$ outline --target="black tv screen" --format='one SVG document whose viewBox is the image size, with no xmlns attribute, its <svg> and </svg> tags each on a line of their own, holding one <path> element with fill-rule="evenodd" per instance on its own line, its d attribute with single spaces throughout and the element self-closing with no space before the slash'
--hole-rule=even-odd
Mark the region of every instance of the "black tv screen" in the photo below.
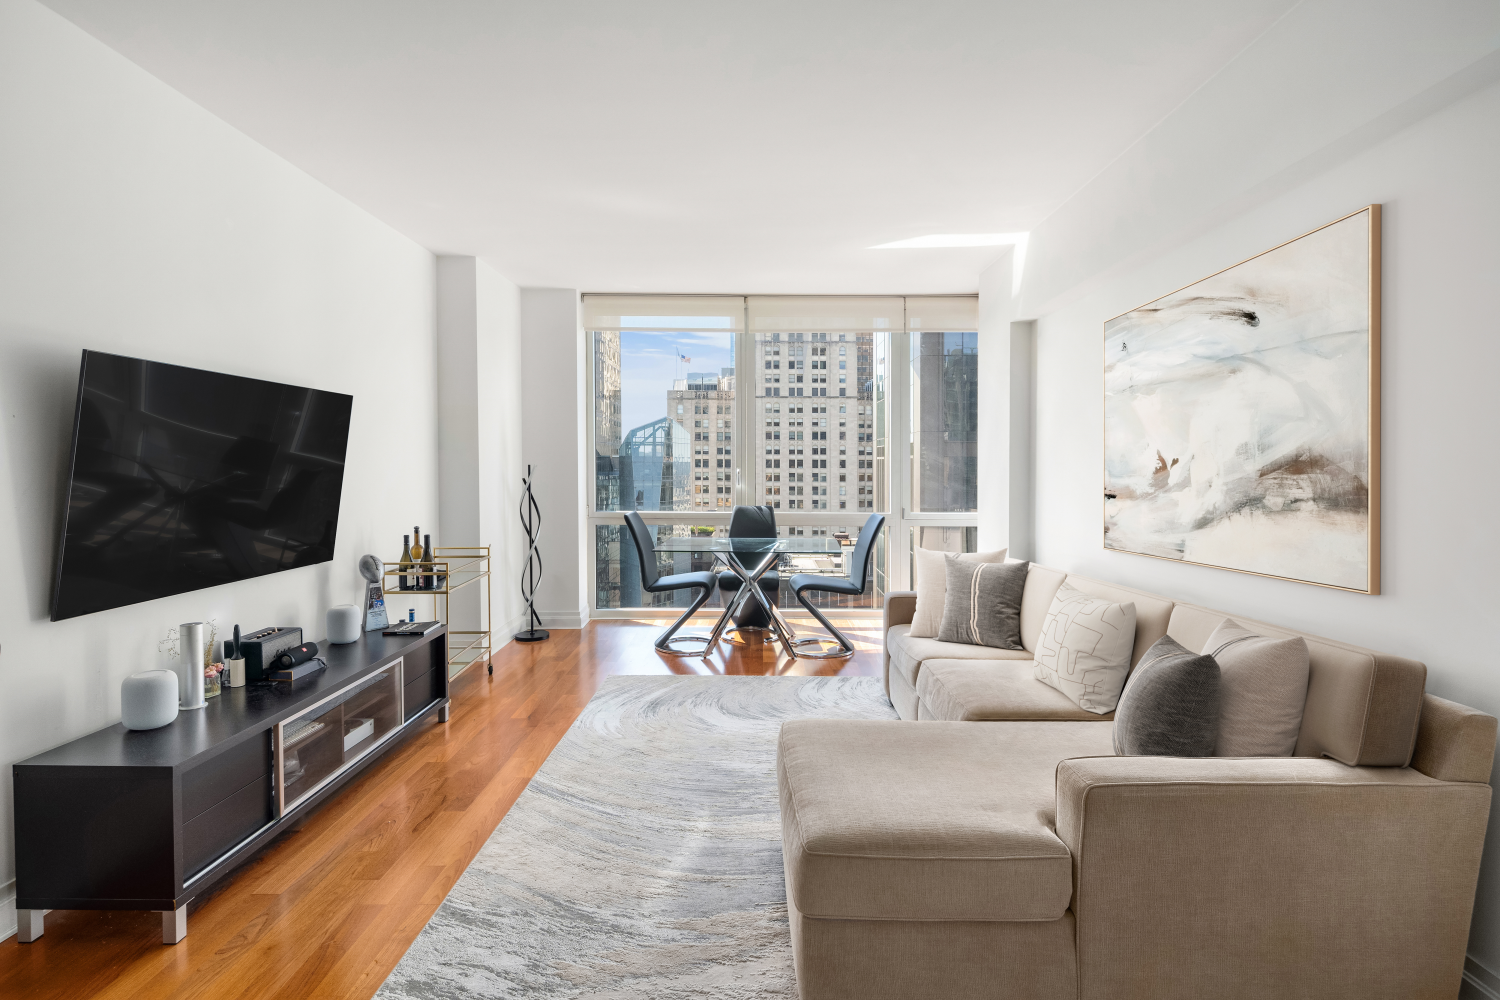
<svg viewBox="0 0 1500 1000">
<path fill-rule="evenodd" d="M 348 395 L 84 350 L 78 391 L 62 538 L 56 572 L 51 616 L 54 621 L 331 560 L 334 550 L 352 402 Z"/>
</svg>

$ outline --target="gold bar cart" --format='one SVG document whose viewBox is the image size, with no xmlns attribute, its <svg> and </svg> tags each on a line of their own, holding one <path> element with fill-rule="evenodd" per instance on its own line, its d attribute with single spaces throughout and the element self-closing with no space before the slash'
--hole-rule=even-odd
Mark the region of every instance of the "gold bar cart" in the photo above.
<svg viewBox="0 0 1500 1000">
<path fill-rule="evenodd" d="M 484 593 L 484 624 L 491 627 L 479 630 L 449 630 L 448 668 L 450 676 L 455 676 L 477 660 L 483 659 L 492 675 L 492 615 L 489 546 L 433 546 L 432 557 L 403 570 L 399 561 L 383 561 L 382 593 L 386 595 L 408 598 L 432 597 L 433 620 L 447 624 L 449 596 L 472 584 L 480 584 Z M 399 588 L 399 578 L 403 575 L 418 578 L 433 576 L 442 584 L 434 588 Z"/>
</svg>

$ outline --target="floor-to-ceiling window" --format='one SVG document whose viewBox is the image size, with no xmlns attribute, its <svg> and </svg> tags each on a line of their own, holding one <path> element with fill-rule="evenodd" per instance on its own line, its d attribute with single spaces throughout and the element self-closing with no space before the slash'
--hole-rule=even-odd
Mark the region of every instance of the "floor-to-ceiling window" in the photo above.
<svg viewBox="0 0 1500 1000">
<path fill-rule="evenodd" d="M 592 591 L 595 610 L 602 615 L 689 601 L 691 594 L 643 594 L 638 558 L 619 512 L 636 509 L 657 534 L 724 533 L 735 504 L 764 504 L 774 509 L 781 534 L 826 536 L 846 542 L 837 555 L 787 557 L 782 579 L 797 571 L 845 576 L 852 545 L 869 514 L 882 513 L 889 519 L 864 596 L 819 595 L 829 606 L 853 613 L 877 611 L 886 590 L 909 585 L 910 546 L 972 551 L 975 513 L 975 301 L 973 297 L 661 296 L 585 295 L 584 326 L 591 346 L 590 387 L 596 409 L 590 430 L 595 473 L 589 524 L 595 548 Z M 710 561 L 698 556 L 658 554 L 661 573 L 712 569 Z M 924 349 L 935 356 L 926 369 L 917 358 Z M 920 416 L 929 405 L 938 408 L 930 421 Z M 893 363 L 911 353 L 912 366 Z M 911 468 L 892 456 L 912 456 Z"/>
</svg>

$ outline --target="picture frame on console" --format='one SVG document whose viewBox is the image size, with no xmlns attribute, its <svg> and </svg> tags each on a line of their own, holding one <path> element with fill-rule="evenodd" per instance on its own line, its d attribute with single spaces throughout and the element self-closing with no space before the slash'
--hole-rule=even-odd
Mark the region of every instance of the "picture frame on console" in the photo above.
<svg viewBox="0 0 1500 1000">
<path fill-rule="evenodd" d="M 1373 204 L 1104 322 L 1103 545 L 1108 549 L 1374 595 L 1380 592 L 1380 341 L 1381 205 Z"/>
</svg>

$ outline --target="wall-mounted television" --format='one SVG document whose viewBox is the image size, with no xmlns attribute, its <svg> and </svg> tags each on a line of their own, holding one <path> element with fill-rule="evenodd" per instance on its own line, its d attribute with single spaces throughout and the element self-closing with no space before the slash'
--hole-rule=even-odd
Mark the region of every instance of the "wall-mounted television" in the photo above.
<svg viewBox="0 0 1500 1000">
<path fill-rule="evenodd" d="M 352 403 L 350 395 L 84 350 L 78 389 L 60 551 L 55 572 L 51 617 L 54 621 L 328 561 L 334 551 Z"/>
</svg>

